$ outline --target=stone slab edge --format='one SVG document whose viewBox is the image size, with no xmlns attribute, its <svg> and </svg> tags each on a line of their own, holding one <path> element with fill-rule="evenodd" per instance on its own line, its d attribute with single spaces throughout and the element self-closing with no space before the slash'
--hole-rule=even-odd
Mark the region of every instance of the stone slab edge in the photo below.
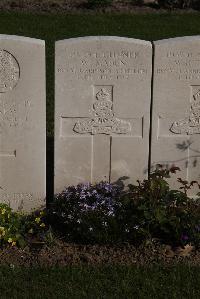
<svg viewBox="0 0 200 299">
<path fill-rule="evenodd" d="M 28 37 L 13 35 L 8 35 L 0 34 L 0 40 L 12 40 L 12 41 L 14 40 L 19 41 L 32 43 L 39 44 L 44 46 L 45 45 L 45 41 L 44 40 Z"/>
<path fill-rule="evenodd" d="M 180 42 L 191 41 L 189 42 L 195 41 L 199 41 L 200 39 L 200 35 L 197 35 L 193 36 L 188 36 L 178 37 L 165 39 L 154 41 L 153 42 L 154 45 L 158 45 L 166 43 Z"/>
<path fill-rule="evenodd" d="M 56 41 L 56 44 L 68 43 L 72 43 L 84 41 L 115 41 L 130 42 L 130 43 L 134 42 L 138 44 L 149 46 L 153 47 L 152 46 L 152 43 L 149 41 L 142 40 L 138 39 L 130 38 L 115 36 L 86 36 L 84 37 L 71 38 L 67 39 L 61 40 Z"/>
</svg>

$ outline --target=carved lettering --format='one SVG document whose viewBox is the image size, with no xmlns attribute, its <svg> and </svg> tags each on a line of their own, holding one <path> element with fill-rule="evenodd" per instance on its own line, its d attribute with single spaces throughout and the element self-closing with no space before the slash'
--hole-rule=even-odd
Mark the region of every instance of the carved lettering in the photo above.
<svg viewBox="0 0 200 299">
<path fill-rule="evenodd" d="M 94 59 L 103 58 L 112 58 L 110 59 L 124 58 L 135 59 L 139 57 L 139 52 L 123 50 L 117 52 L 116 51 L 96 52 L 88 52 L 84 53 L 76 51 L 69 53 L 66 55 L 70 58 L 76 58 L 80 57 L 89 58 L 96 58 Z"/>
<path fill-rule="evenodd" d="M 200 80 L 200 53 L 198 52 L 176 51 L 170 51 L 166 53 L 165 54 L 165 58 L 166 56 L 165 62 L 156 69 L 157 76 L 158 75 L 166 76 L 169 74 L 174 76 L 176 80 L 178 80 L 183 81 L 197 79 L 195 80 Z"/>
<path fill-rule="evenodd" d="M 195 54 L 191 52 L 187 53 L 189 52 L 179 51 L 175 52 L 169 51 L 166 56 L 169 58 L 184 58 L 193 57 L 194 55 Z"/>
<path fill-rule="evenodd" d="M 27 200 L 32 200 L 33 196 L 33 193 L 3 193 L 1 194 L 0 195 L 0 200 L 2 201 L 7 200 L 11 201 L 9 200 L 17 200 L 21 199 L 22 201 L 22 199 Z"/>
<path fill-rule="evenodd" d="M 63 73 L 67 73 L 71 76 L 73 75 L 74 79 L 79 80 L 89 80 L 93 81 L 98 80 L 131 80 L 133 76 L 143 76 L 147 75 L 147 69 L 141 64 L 137 65 L 137 59 L 140 55 L 139 51 L 126 50 L 122 49 L 118 51 L 97 51 L 93 52 L 87 51 L 76 51 L 76 50 L 66 53 L 66 64 L 57 66 L 57 72 L 61 74 Z"/>
<path fill-rule="evenodd" d="M 18 105 L 15 101 L 15 103 L 6 101 L 0 99 L 0 134 L 4 131 L 9 128 L 20 127 L 25 125 L 28 121 L 30 112 L 31 104 L 30 100 L 26 100 L 18 103 Z"/>
</svg>

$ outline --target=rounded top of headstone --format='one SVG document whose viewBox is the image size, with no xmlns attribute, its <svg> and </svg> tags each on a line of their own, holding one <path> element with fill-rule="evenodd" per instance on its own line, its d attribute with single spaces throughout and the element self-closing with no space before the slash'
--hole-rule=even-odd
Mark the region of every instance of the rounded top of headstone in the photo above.
<svg viewBox="0 0 200 299">
<path fill-rule="evenodd" d="M 95 41 L 93 42 L 110 41 L 123 42 L 139 44 L 147 46 L 152 46 L 151 42 L 143 40 L 131 38 L 114 36 L 85 36 L 87 37 L 82 37 L 72 38 L 56 41 L 56 44 L 60 44 L 65 43 L 63 44 L 69 43 L 84 42 L 88 42 Z"/>
<path fill-rule="evenodd" d="M 45 41 L 43 40 L 38 39 L 34 38 L 27 37 L 14 35 L 8 35 L 0 34 L 0 40 L 6 40 L 15 41 L 19 41 L 23 42 L 32 43 L 40 45 L 45 45 Z"/>
<path fill-rule="evenodd" d="M 160 40 L 152 42 L 156 45 L 160 45 L 168 43 L 168 44 L 171 43 L 187 42 L 191 42 L 200 41 L 200 35 L 195 35 L 197 36 L 186 36 L 173 38 L 165 39 Z"/>
</svg>

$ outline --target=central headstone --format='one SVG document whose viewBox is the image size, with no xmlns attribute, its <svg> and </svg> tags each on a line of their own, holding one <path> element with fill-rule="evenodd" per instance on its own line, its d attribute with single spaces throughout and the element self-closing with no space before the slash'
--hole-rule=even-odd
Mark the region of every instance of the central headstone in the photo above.
<svg viewBox="0 0 200 299">
<path fill-rule="evenodd" d="M 103 180 L 114 181 L 124 176 L 129 177 L 128 183 L 147 177 L 149 142 L 149 124 L 151 88 L 152 48 L 150 42 L 118 37 L 87 37 L 65 40 L 56 42 L 56 61 L 55 65 L 56 79 L 55 124 L 55 192 L 61 191 L 65 186 L 87 181 L 95 182 Z"/>
<path fill-rule="evenodd" d="M 45 183 L 46 179 L 45 160 L 46 129 L 45 118 L 45 42 L 36 39 L 14 36 L 0 35 L 0 202 L 6 203 L 16 210 L 30 211 L 30 210 L 44 206 L 46 189 Z"/>
</svg>

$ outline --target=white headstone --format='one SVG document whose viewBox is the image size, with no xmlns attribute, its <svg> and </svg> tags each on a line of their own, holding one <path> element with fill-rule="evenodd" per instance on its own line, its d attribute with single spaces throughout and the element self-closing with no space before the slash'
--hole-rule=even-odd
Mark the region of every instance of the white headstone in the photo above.
<svg viewBox="0 0 200 299">
<path fill-rule="evenodd" d="M 152 48 L 150 42 L 126 38 L 114 37 L 86 37 L 64 40 L 56 42 L 56 60 L 55 67 L 56 79 L 55 120 L 55 191 L 58 192 L 68 185 L 89 181 L 96 182 L 103 180 L 114 181 L 124 176 L 129 177 L 128 183 L 147 177 L 149 144 L 149 124 L 151 89 L 152 55 Z"/>
<path fill-rule="evenodd" d="M 0 201 L 9 204 L 12 208 L 27 211 L 44 205 L 45 193 L 45 138 L 46 131 L 45 120 L 45 45 L 44 41 L 30 38 L 15 36 L 0 35 Z"/>
<path fill-rule="evenodd" d="M 175 165 L 181 168 L 181 172 L 177 172 L 177 177 L 190 181 L 200 179 L 200 36 L 188 37 L 169 39 L 155 42 L 155 58 L 153 88 L 153 111 L 151 164 L 154 166 L 158 163 L 170 167 Z M 180 184 L 174 179 L 170 180 L 171 188 L 179 188 Z M 194 188 L 189 194 L 194 195 L 198 189 Z"/>
</svg>

